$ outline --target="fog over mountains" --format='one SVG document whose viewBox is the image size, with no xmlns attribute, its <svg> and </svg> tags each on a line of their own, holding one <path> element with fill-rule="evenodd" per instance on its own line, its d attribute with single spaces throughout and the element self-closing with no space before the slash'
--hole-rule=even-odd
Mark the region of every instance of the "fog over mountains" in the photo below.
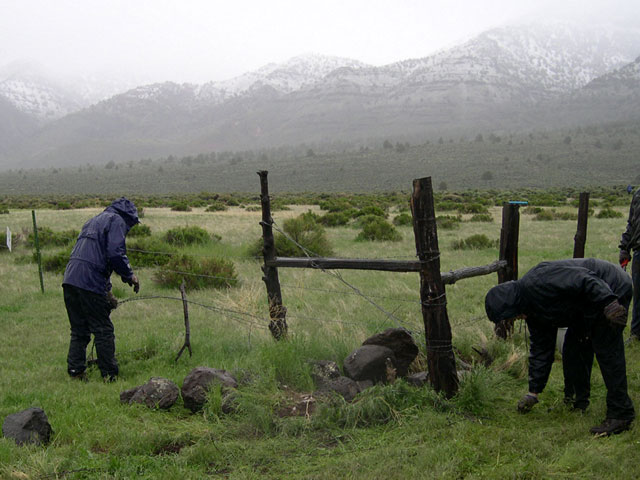
<svg viewBox="0 0 640 480">
<path fill-rule="evenodd" d="M 93 77 L 62 84 L 30 65 L 12 65 L 0 68 L 0 168 L 26 168 L 126 161 L 169 155 L 187 155 L 226 150 L 244 150 L 278 146 L 343 141 L 359 143 L 383 139 L 422 140 L 436 136 L 471 135 L 486 131 L 509 132 L 640 119 L 640 29 L 570 25 L 562 22 L 498 28 L 483 33 L 459 45 L 423 58 L 406 60 L 378 67 L 350 59 L 313 55 L 295 57 L 282 64 L 271 64 L 228 81 L 193 84 L 162 83 L 132 87 Z"/>
</svg>

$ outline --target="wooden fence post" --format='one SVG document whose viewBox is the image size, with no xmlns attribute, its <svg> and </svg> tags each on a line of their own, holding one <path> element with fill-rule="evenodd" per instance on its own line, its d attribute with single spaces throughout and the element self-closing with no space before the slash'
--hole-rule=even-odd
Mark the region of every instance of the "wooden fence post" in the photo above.
<svg viewBox="0 0 640 480">
<path fill-rule="evenodd" d="M 452 343 L 451 329 L 446 308 L 446 294 L 440 271 L 440 255 L 437 234 L 431 177 L 414 180 L 411 204 L 417 255 L 421 263 L 420 278 L 420 293 L 427 351 L 427 358 L 430 382 L 436 391 L 444 391 L 447 397 L 452 397 L 458 391 L 458 381 Z"/>
<path fill-rule="evenodd" d="M 581 192 L 579 198 L 579 203 L 577 227 L 577 231 L 574 237 L 574 245 L 573 258 L 584 258 L 587 233 L 587 227 L 589 208 L 589 192 Z"/>
<path fill-rule="evenodd" d="M 505 268 L 498 270 L 498 283 L 502 283 L 518 279 L 518 252 L 519 230 L 519 204 L 503 203 L 502 224 L 500 237 L 499 260 L 504 260 L 508 263 Z M 506 321 L 495 324 L 495 332 L 498 337 L 506 339 L 513 330 L 513 322 Z"/>
<path fill-rule="evenodd" d="M 270 319 L 269 328 L 273 336 L 277 340 L 286 337 L 287 332 L 286 313 L 286 307 L 283 306 L 277 267 L 273 266 L 268 266 L 267 263 L 274 260 L 276 256 L 275 243 L 272 227 L 273 220 L 271 216 L 268 186 L 268 171 L 263 170 L 256 173 L 260 176 L 261 190 L 262 220 L 261 223 L 263 235 L 263 251 L 264 265 L 262 266 L 263 276 L 262 278 L 266 285 L 268 297 Z"/>
<path fill-rule="evenodd" d="M 41 292 L 44 293 L 44 289 L 43 276 L 41 254 L 38 233 L 35 210 L 32 210 L 32 216 L 34 232 L 34 243 L 36 251 L 36 258 L 38 266 L 40 286 L 41 288 Z"/>
</svg>

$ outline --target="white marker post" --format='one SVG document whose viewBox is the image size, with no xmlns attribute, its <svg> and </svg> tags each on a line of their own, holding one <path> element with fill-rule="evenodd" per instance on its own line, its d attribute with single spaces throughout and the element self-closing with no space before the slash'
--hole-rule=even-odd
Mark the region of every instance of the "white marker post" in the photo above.
<svg viewBox="0 0 640 480">
<path fill-rule="evenodd" d="M 10 252 L 12 252 L 12 240 L 11 231 L 9 227 L 7 225 L 6 230 L 6 245 Z"/>
</svg>

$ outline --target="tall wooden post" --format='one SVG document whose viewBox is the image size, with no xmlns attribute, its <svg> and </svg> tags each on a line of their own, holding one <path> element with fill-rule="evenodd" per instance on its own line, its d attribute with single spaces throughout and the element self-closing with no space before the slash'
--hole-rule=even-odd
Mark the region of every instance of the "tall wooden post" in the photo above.
<svg viewBox="0 0 640 480">
<path fill-rule="evenodd" d="M 38 266 L 40 286 L 41 288 L 41 292 L 44 293 L 44 289 L 43 276 L 41 254 L 38 233 L 35 210 L 32 210 L 32 215 L 34 234 L 34 244 L 36 251 L 36 258 Z"/>
<path fill-rule="evenodd" d="M 270 321 L 269 328 L 273 336 L 277 340 L 286 337 L 287 332 L 286 313 L 286 307 L 283 306 L 277 267 L 267 265 L 268 262 L 274 260 L 276 256 L 275 243 L 272 227 L 273 220 L 271 216 L 268 186 L 268 171 L 263 170 L 256 173 L 260 176 L 261 190 L 262 220 L 261 223 L 263 235 L 263 251 L 264 265 L 262 266 L 263 278 L 262 278 L 266 285 L 269 305 Z"/>
<path fill-rule="evenodd" d="M 413 191 L 411 199 L 411 206 L 417 255 L 421 263 L 420 278 L 420 292 L 427 350 L 427 358 L 430 381 L 436 391 L 444 391 L 447 397 L 454 396 L 458 389 L 458 380 L 456 372 L 455 359 L 452 347 L 452 335 L 446 307 L 446 295 L 440 272 L 440 255 L 437 234 L 431 177 L 413 180 Z"/>
<path fill-rule="evenodd" d="M 581 192 L 579 198 L 579 203 L 577 227 L 577 231 L 574 237 L 574 245 L 573 258 L 584 258 L 587 233 L 587 228 L 589 205 L 589 192 Z"/>
<path fill-rule="evenodd" d="M 519 204 L 503 203 L 502 220 L 502 224 L 500 237 L 499 260 L 504 260 L 508 263 L 505 268 L 498 270 L 498 282 L 501 283 L 518 279 L 518 252 L 519 230 Z M 504 321 L 495 325 L 495 332 L 498 337 L 505 339 L 513 330 L 513 321 Z"/>
</svg>

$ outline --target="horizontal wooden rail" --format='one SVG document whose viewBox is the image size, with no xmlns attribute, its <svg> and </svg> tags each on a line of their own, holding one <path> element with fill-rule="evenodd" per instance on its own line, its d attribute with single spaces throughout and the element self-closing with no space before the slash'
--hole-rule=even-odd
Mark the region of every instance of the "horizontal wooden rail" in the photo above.
<svg viewBox="0 0 640 480">
<path fill-rule="evenodd" d="M 309 268 L 322 269 L 346 269 L 371 270 L 397 272 L 419 272 L 421 268 L 421 262 L 417 260 L 400 261 L 394 260 L 354 259 L 311 257 L 304 258 L 288 257 L 276 257 L 265 262 L 268 267 Z M 452 284 L 459 280 L 493 273 L 507 266 L 507 262 L 503 259 L 484 266 L 472 267 L 467 267 L 441 274 L 443 283 L 446 284 Z"/>
</svg>

